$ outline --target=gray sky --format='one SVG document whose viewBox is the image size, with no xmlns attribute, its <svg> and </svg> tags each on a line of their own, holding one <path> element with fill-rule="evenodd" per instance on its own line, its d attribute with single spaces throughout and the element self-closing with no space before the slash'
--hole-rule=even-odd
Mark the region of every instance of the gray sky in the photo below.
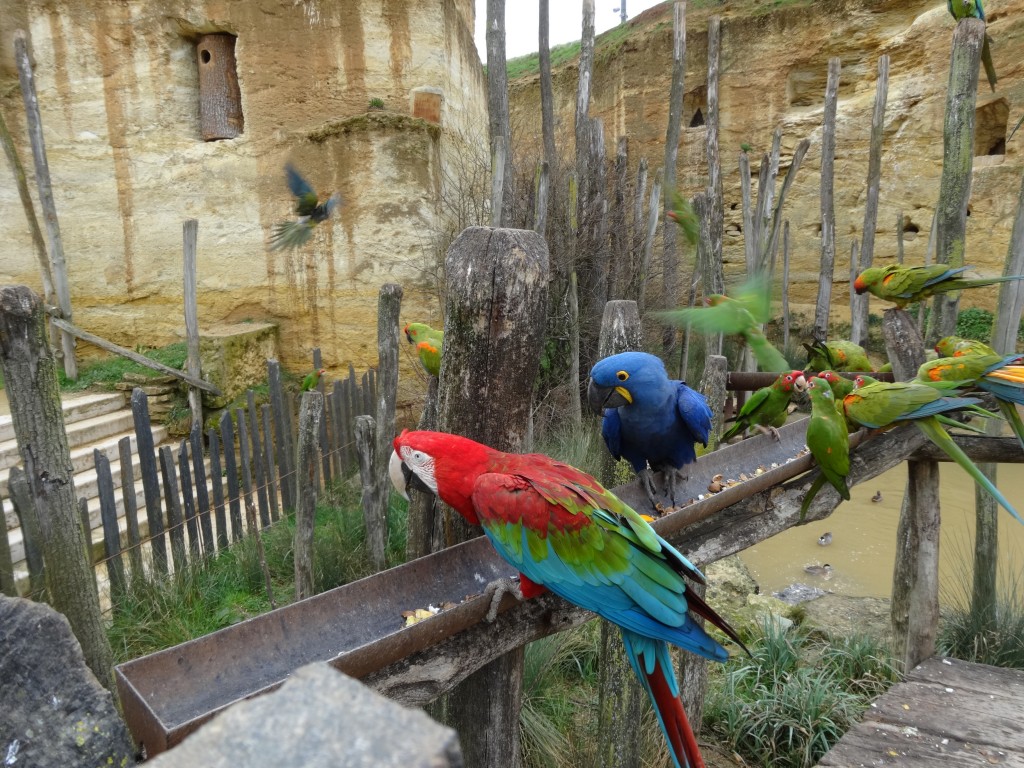
<svg viewBox="0 0 1024 768">
<path fill-rule="evenodd" d="M 538 50 L 538 0 L 506 0 L 506 56 L 509 60 Z M 549 0 L 549 38 L 551 46 L 578 40 L 581 36 L 582 22 L 582 0 Z M 598 35 L 620 23 L 619 0 L 595 0 L 595 28 Z M 476 0 L 476 17 L 475 40 L 481 60 L 486 62 L 486 0 Z M 662 0 L 626 0 L 628 16 L 632 17 L 657 4 Z"/>
</svg>

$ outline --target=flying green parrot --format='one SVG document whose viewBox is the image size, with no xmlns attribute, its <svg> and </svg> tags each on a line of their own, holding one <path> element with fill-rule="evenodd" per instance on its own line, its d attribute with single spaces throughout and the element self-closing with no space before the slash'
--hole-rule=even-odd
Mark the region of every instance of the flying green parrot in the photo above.
<svg viewBox="0 0 1024 768">
<path fill-rule="evenodd" d="M 296 199 L 295 211 L 298 215 L 297 220 L 280 222 L 274 226 L 270 241 L 270 250 L 292 249 L 300 247 L 311 238 L 313 229 L 319 223 L 328 219 L 341 202 L 340 194 L 336 192 L 322 203 L 311 186 L 290 163 L 285 168 L 289 189 Z"/>
<path fill-rule="evenodd" d="M 703 307 L 693 307 L 654 313 L 663 322 L 679 325 L 689 324 L 693 329 L 706 334 L 740 335 L 750 347 L 761 370 L 767 372 L 784 372 L 792 368 L 787 360 L 768 340 L 760 329 L 761 325 L 769 320 L 771 295 L 768 283 L 763 278 L 753 277 L 733 291 L 731 296 L 716 294 L 705 296 Z"/>
<path fill-rule="evenodd" d="M 808 361 L 805 367 L 805 372 L 823 371 L 830 369 L 836 371 L 867 371 L 874 370 L 863 347 L 852 342 L 843 340 L 838 340 L 825 342 L 815 339 L 811 342 L 802 344 L 808 352 Z"/>
<path fill-rule="evenodd" d="M 812 413 L 807 426 L 806 443 L 820 469 L 819 473 L 808 490 L 801 505 L 800 520 L 804 518 L 812 500 L 826 481 L 835 488 L 843 499 L 850 500 L 850 494 L 846 479 L 850 469 L 848 432 L 845 418 L 836 407 L 836 401 L 829 382 L 819 377 L 811 377 L 807 382 L 806 390 L 811 400 Z"/>
<path fill-rule="evenodd" d="M 684 198 L 678 190 L 673 190 L 671 197 L 672 203 L 672 208 L 666 212 L 666 216 L 679 226 L 685 239 L 691 246 L 696 245 L 699 234 L 699 221 L 689 201 Z"/>
<path fill-rule="evenodd" d="M 788 414 L 788 408 L 793 392 L 803 392 L 806 387 L 806 381 L 801 371 L 792 370 L 779 376 L 773 383 L 754 392 L 749 399 L 745 401 L 739 412 L 733 419 L 734 423 L 722 436 L 722 443 L 750 428 L 754 428 L 763 433 L 770 433 L 775 439 L 779 440 L 778 428 L 785 424 Z"/>
<path fill-rule="evenodd" d="M 978 18 L 985 22 L 985 14 L 981 0 L 947 0 L 947 7 L 951 15 L 958 21 L 965 18 Z M 981 59 L 990 87 L 994 93 L 997 81 L 997 77 L 992 60 L 990 47 L 991 39 L 986 31 L 981 54 Z"/>
<path fill-rule="evenodd" d="M 916 380 L 934 386 L 952 382 L 960 388 L 974 388 L 990 393 L 995 397 L 1001 411 L 1024 449 L 1024 424 L 1017 409 L 1017 404 L 1024 405 L 1024 355 L 1014 353 L 1006 356 L 997 354 L 981 342 L 974 342 L 964 347 L 975 352 L 961 352 L 958 356 L 946 357 L 924 363 L 920 366 Z M 944 338 L 937 346 L 948 347 Z"/>
<path fill-rule="evenodd" d="M 982 287 L 1008 281 L 1024 279 L 1024 275 L 972 279 L 961 277 L 962 273 L 971 268 L 967 266 L 951 268 L 943 263 L 925 266 L 913 266 L 891 265 L 884 267 L 870 267 L 859 274 L 854 283 L 855 293 L 862 294 L 868 291 L 877 297 L 894 303 L 902 309 L 909 304 L 940 293 L 945 293 L 975 287 Z"/>
<path fill-rule="evenodd" d="M 427 372 L 434 377 L 439 375 L 444 334 L 443 330 L 436 330 L 424 323 L 409 323 L 404 327 L 404 332 L 409 343 L 415 345 L 421 363 Z"/>
<path fill-rule="evenodd" d="M 321 367 L 320 369 L 309 372 L 303 379 L 301 383 L 301 391 L 311 391 L 316 389 L 319 383 L 321 377 L 327 370 Z"/>
<path fill-rule="evenodd" d="M 950 396 L 957 391 L 950 389 L 951 395 L 944 395 L 942 390 L 919 382 L 887 382 L 868 381 L 866 377 L 858 376 L 853 391 L 843 399 L 843 408 L 847 418 L 871 429 L 888 429 L 901 423 L 912 422 L 936 445 L 961 467 L 1002 506 L 1024 525 L 1024 520 L 1006 498 L 966 455 L 943 428 L 936 416 L 947 412 L 976 406 L 980 401 L 975 398 Z"/>
</svg>

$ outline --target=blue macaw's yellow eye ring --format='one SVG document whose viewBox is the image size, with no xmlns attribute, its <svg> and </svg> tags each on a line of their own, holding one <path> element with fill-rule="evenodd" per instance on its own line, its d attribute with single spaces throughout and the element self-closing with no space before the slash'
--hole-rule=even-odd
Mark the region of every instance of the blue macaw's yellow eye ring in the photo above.
<svg viewBox="0 0 1024 768">
<path fill-rule="evenodd" d="M 616 387 L 614 391 L 619 394 L 630 404 L 634 401 L 630 393 L 626 388 L 622 387 Z"/>
<path fill-rule="evenodd" d="M 621 370 L 616 373 L 616 378 L 620 381 L 624 381 L 628 380 L 629 376 L 628 372 Z"/>
</svg>

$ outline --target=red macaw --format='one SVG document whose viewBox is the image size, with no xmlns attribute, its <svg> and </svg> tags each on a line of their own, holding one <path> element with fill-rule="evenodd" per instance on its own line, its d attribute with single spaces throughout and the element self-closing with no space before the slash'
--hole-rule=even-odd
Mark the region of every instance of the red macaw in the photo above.
<svg viewBox="0 0 1024 768">
<path fill-rule="evenodd" d="M 429 431 L 405 431 L 395 439 L 389 470 L 392 482 L 403 496 L 409 486 L 435 493 L 472 524 L 479 524 L 502 557 L 520 571 L 519 591 L 524 598 L 534 597 L 546 589 L 619 625 L 630 664 L 650 696 L 677 768 L 690 768 L 704 765 L 679 697 L 679 689 L 668 649 L 669 642 L 711 660 L 726 661 L 729 653 L 688 615 L 689 610 L 708 620 L 743 647 L 733 628 L 698 596 L 688 589 L 684 577 L 704 584 L 704 576 L 637 513 L 588 474 L 544 455 L 505 453 L 460 436 Z"/>
</svg>

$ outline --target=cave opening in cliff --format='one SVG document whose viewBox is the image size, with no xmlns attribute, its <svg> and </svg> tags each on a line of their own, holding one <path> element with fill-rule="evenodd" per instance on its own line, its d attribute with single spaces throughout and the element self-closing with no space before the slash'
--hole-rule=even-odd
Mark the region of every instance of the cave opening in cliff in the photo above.
<svg viewBox="0 0 1024 768">
<path fill-rule="evenodd" d="M 1006 150 L 1006 137 L 1009 114 L 1009 106 L 1005 97 L 977 107 L 975 117 L 975 156 L 989 156 L 1004 155 Z"/>
</svg>

